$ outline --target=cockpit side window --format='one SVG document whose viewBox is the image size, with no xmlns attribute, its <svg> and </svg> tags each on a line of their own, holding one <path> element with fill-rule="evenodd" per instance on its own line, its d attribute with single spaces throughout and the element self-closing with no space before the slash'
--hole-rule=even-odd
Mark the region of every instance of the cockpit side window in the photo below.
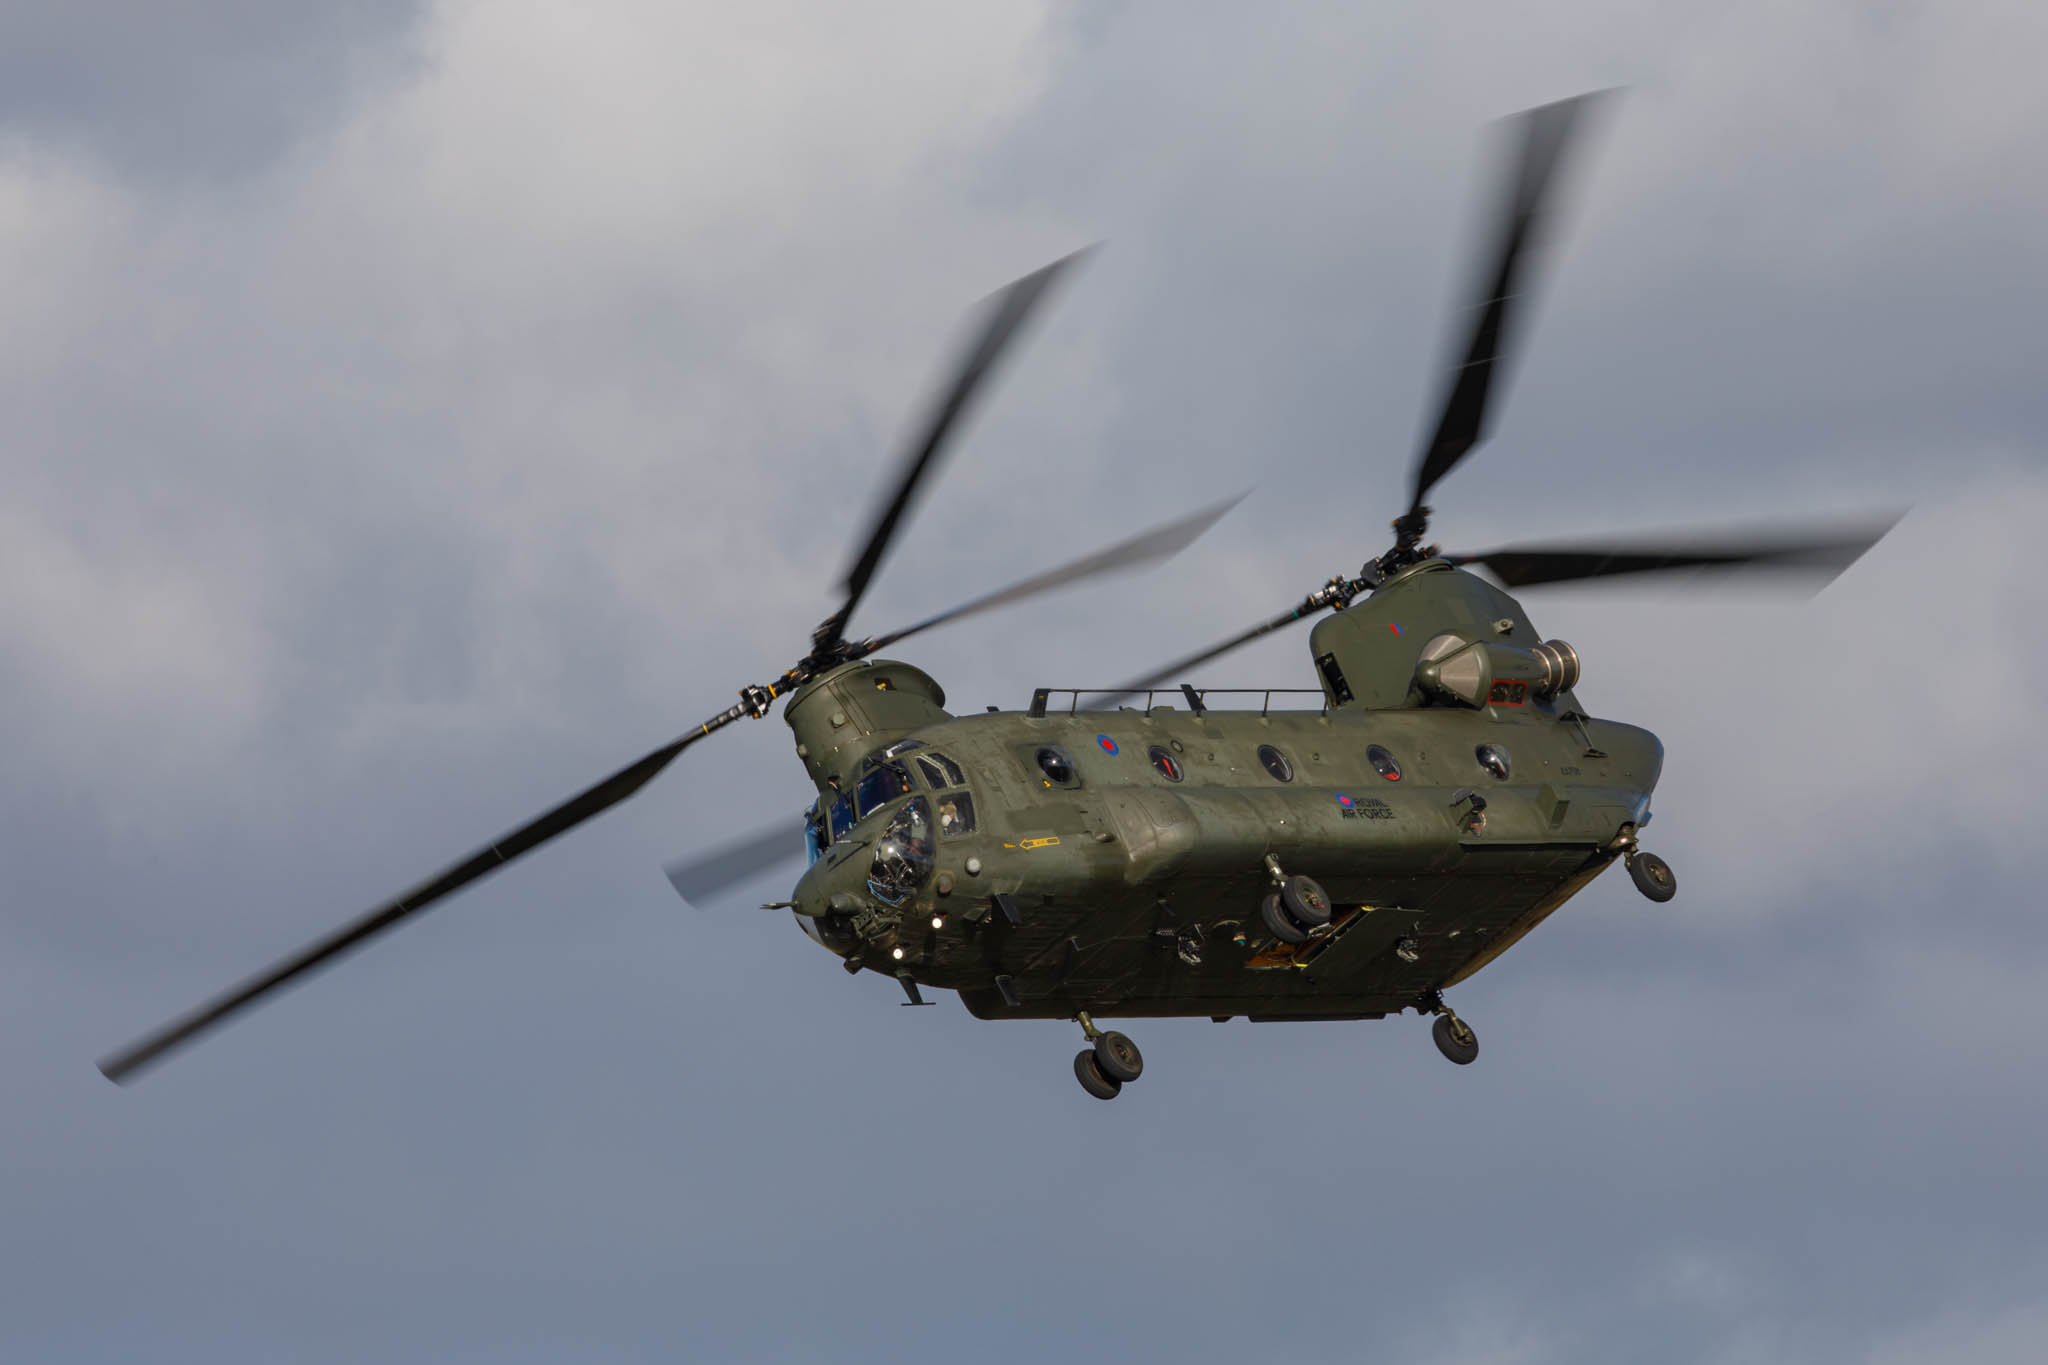
<svg viewBox="0 0 2048 1365">
<path fill-rule="evenodd" d="M 908 771 L 901 763 L 890 761 L 878 765 L 859 779 L 855 787 L 855 801 L 858 818 L 863 818 L 895 798 L 912 790 L 913 785 Z"/>
<path fill-rule="evenodd" d="M 820 813 L 818 803 L 814 801 L 804 814 L 804 839 L 808 863 L 816 863 L 829 839 L 824 821 Z"/>
<path fill-rule="evenodd" d="M 975 813 L 971 794 L 964 790 L 942 794 L 934 798 L 937 808 L 940 836 L 949 838 L 974 832 L 976 825 Z"/>
<path fill-rule="evenodd" d="M 842 838 L 855 822 L 851 799 L 842 795 L 829 807 L 829 831 L 831 840 L 835 842 Z"/>
</svg>

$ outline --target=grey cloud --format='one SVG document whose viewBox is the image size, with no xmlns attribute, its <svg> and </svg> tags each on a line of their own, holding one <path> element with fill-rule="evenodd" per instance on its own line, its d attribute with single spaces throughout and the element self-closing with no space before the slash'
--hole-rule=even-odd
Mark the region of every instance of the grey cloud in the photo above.
<svg viewBox="0 0 2048 1365">
<path fill-rule="evenodd" d="M 1873 23 L 1858 5 L 1716 10 L 1265 14 L 1138 5 L 987 19 L 893 10 L 848 28 L 643 6 L 564 27 L 516 6 L 391 13 L 338 104 L 337 10 L 290 40 L 213 15 L 214 48 L 319 65 L 286 95 L 216 80 L 161 143 L 129 126 L 148 99 L 70 93 L 66 113 L 13 116 L 35 154 L 0 165 L 11 451 L 0 624 L 9 778 L 1 787 L 0 1070 L 11 1087 L 0 1189 L 0 1342 L 34 1359 L 1092 1359 L 1908 1359 L 2039 1346 L 2043 1011 L 2025 681 L 2042 673 L 2031 540 L 2048 503 L 2025 310 L 2040 287 L 2037 82 L 1957 77 L 2011 69 L 2042 35 L 2028 14 Z M 633 802 L 122 1092 L 91 1072 L 95 1055 L 726 704 L 735 686 L 780 669 L 820 614 L 888 452 L 973 297 L 1087 239 L 1110 238 L 985 408 L 873 594 L 871 627 L 906 621 L 1257 480 L 1257 494 L 1167 570 L 922 638 L 915 653 L 965 709 L 1120 676 L 1272 612 L 1381 547 L 1441 355 L 1486 118 L 1586 87 L 1629 84 L 1597 148 L 1495 444 L 1443 485 L 1439 529 L 1458 542 L 1918 502 L 1897 536 L 1811 604 L 1647 591 L 1530 595 L 1538 621 L 1585 653 L 1589 704 L 1658 729 L 1671 754 L 1652 832 L 1685 888 L 1660 910 L 1609 876 L 1458 994 L 1486 1047 L 1478 1067 L 1443 1067 L 1415 1018 L 1327 1028 L 1144 1022 L 1145 1093 L 1092 1108 L 1063 1074 L 1074 1031 L 898 1008 L 889 983 L 847 977 L 778 913 L 680 905 L 658 869 L 806 800 L 780 721 L 736 728 Z M 1196 681 L 1308 683 L 1301 635 L 1268 641 Z M 140 44 L 68 38 L 95 72 L 134 67 Z"/>
</svg>

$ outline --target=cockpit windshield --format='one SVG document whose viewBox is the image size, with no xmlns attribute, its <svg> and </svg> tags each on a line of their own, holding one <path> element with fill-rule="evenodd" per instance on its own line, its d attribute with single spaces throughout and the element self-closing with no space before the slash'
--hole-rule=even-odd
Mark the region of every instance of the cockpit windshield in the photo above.
<svg viewBox="0 0 2048 1365">
<path fill-rule="evenodd" d="M 831 841 L 836 842 L 843 837 L 855 822 L 851 800 L 846 796 L 841 796 L 829 807 L 829 832 Z"/>
<path fill-rule="evenodd" d="M 856 783 L 854 796 L 858 818 L 863 818 L 895 798 L 912 790 L 912 781 L 906 768 L 900 762 L 884 762 L 865 774 Z"/>
</svg>

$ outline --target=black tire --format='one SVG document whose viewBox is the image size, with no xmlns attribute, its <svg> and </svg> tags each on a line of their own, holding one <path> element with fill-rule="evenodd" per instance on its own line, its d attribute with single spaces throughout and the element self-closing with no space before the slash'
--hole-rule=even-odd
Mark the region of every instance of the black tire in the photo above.
<svg viewBox="0 0 2048 1365">
<path fill-rule="evenodd" d="M 1665 903 L 1674 898 L 1677 889 L 1675 875 L 1667 863 L 1656 855 L 1648 853 L 1638 853 L 1628 864 L 1630 876 L 1638 890 L 1648 899 L 1657 903 Z"/>
<path fill-rule="evenodd" d="M 1299 945 L 1308 942 L 1308 933 L 1288 916 L 1278 894 L 1269 894 L 1262 902 L 1260 910 L 1261 920 L 1270 934 L 1281 942 L 1292 945 Z"/>
<path fill-rule="evenodd" d="M 1303 874 L 1286 877 L 1280 889 L 1282 903 L 1292 919 L 1298 923 L 1312 928 L 1327 924 L 1331 918 L 1331 904 L 1328 895 L 1318 883 Z"/>
<path fill-rule="evenodd" d="M 1075 1056 L 1074 1067 L 1076 1076 L 1083 1089 L 1092 1096 L 1101 1100 L 1113 1100 L 1121 1091 L 1121 1083 L 1104 1075 L 1097 1064 L 1094 1049 L 1083 1049 Z"/>
<path fill-rule="evenodd" d="M 1432 1037 L 1440 1052 L 1452 1062 L 1461 1065 L 1469 1065 L 1478 1056 L 1478 1043 L 1475 1031 L 1461 1021 L 1455 1021 L 1451 1015 L 1438 1015 L 1432 1026 Z"/>
<path fill-rule="evenodd" d="M 1137 1046 L 1124 1034 L 1114 1031 L 1100 1033 L 1093 1044 L 1093 1054 L 1098 1070 L 1109 1080 L 1118 1084 L 1129 1083 L 1139 1078 L 1143 1069 L 1143 1057 Z"/>
</svg>

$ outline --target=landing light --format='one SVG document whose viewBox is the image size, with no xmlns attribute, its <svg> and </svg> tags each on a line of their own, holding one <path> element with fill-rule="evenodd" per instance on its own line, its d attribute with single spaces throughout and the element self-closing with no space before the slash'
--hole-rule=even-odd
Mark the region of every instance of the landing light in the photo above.
<svg viewBox="0 0 2048 1365">
<path fill-rule="evenodd" d="M 944 916 L 935 914 L 931 919 L 931 928 L 937 930 L 944 928 Z"/>
<path fill-rule="evenodd" d="M 893 959 L 899 961 L 903 959 L 905 955 L 905 950 L 899 946 L 892 949 L 891 955 Z"/>
</svg>

